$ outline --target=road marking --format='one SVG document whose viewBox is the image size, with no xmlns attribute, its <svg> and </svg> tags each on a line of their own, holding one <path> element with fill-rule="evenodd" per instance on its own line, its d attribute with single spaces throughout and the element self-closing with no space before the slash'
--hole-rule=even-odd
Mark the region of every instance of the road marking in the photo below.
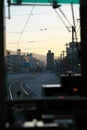
<svg viewBox="0 0 87 130">
<path fill-rule="evenodd" d="M 21 89 L 23 90 L 26 95 L 30 95 L 29 94 L 24 88 L 22 84 L 24 83 L 22 82 L 28 81 L 26 80 L 24 81 L 22 81 L 20 85 Z"/>
</svg>

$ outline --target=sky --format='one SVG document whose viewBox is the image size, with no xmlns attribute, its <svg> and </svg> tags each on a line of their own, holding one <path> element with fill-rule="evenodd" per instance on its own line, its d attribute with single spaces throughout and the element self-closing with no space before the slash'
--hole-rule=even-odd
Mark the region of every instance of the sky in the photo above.
<svg viewBox="0 0 87 130">
<path fill-rule="evenodd" d="M 17 49 L 21 49 L 22 52 L 31 53 L 35 53 L 45 55 L 47 54 L 48 50 L 51 50 L 54 54 L 55 56 L 59 57 L 62 52 L 62 51 L 66 49 L 66 43 L 68 43 L 72 41 L 72 30 L 73 22 L 72 15 L 71 4 L 61 4 L 61 5 L 60 9 L 53 9 L 53 7 L 51 6 L 38 6 L 34 5 L 30 6 L 11 6 L 10 9 L 10 19 L 7 17 L 9 16 L 8 11 L 7 2 L 5 5 L 5 18 L 6 36 L 6 49 L 16 51 Z M 79 20 L 79 6 L 78 4 L 74 4 L 73 6 L 75 19 L 76 27 L 76 28 L 78 32 L 77 38 L 78 36 L 78 42 L 80 39 L 79 40 L 80 31 L 79 26 L 80 24 L 78 18 Z M 63 13 L 62 14 L 60 10 L 62 10 Z M 68 30 L 67 28 L 68 26 Z"/>
</svg>

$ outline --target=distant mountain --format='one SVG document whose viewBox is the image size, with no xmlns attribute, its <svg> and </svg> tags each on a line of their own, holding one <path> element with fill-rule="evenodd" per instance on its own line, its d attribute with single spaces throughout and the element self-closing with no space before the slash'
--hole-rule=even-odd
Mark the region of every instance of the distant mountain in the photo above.
<svg viewBox="0 0 87 130">
<path fill-rule="evenodd" d="M 33 53 L 32 53 L 34 58 L 35 57 L 38 59 L 46 62 L 46 56 L 44 55 Z M 56 57 L 55 55 L 55 59 L 58 59 L 57 55 Z"/>
<path fill-rule="evenodd" d="M 38 59 L 46 62 L 46 56 L 44 55 L 33 53 L 32 52 L 33 56 L 34 57 Z M 17 55 L 17 51 L 9 50 L 7 51 L 10 51 L 10 54 L 15 55 Z M 25 52 L 21 52 L 21 54 L 28 54 Z"/>
<path fill-rule="evenodd" d="M 32 53 L 34 58 L 35 56 L 36 58 L 45 62 L 46 62 L 46 56 L 44 55 L 33 53 Z"/>
<path fill-rule="evenodd" d="M 45 62 L 46 64 L 46 55 L 36 54 L 38 53 L 31 53 L 33 54 L 33 58 L 34 57 Z M 15 51 L 9 50 L 11 53 L 12 54 L 16 55 L 18 53 Z M 26 54 L 28 53 L 22 52 L 20 53 L 25 54 Z M 56 59 L 58 58 L 56 57 L 55 57 Z"/>
</svg>

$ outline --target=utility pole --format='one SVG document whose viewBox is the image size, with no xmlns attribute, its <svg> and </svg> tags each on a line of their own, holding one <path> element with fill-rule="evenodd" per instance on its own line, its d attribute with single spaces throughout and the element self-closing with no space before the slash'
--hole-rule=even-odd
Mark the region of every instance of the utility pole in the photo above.
<svg viewBox="0 0 87 130">
<path fill-rule="evenodd" d="M 66 48 L 66 73 L 69 69 L 69 58 L 68 49 L 69 43 L 67 43 L 65 44 Z"/>
<path fill-rule="evenodd" d="M 62 54 L 62 58 L 63 70 L 63 75 L 65 72 L 65 51 L 63 49 Z"/>
<path fill-rule="evenodd" d="M 5 123 L 6 119 L 6 110 L 5 112 L 6 108 L 6 93 L 5 88 L 6 90 L 5 79 L 5 75 L 4 60 L 4 52 L 5 54 L 4 50 L 5 50 L 4 44 L 5 46 L 4 41 L 4 0 L 0 0 L 0 129 L 6 128 L 5 127 L 5 125 L 6 121 Z"/>
<path fill-rule="evenodd" d="M 72 16 L 73 20 L 72 33 L 72 42 L 74 42 L 74 38 L 75 39 L 77 43 L 77 35 L 76 31 L 75 18 L 74 13 L 73 4 L 71 3 Z"/>
</svg>

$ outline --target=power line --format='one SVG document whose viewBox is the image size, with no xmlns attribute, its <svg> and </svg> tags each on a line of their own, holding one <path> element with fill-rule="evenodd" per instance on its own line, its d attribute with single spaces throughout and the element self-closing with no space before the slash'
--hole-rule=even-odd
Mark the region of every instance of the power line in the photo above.
<svg viewBox="0 0 87 130">
<path fill-rule="evenodd" d="M 21 39 L 23 33 L 29 20 L 31 16 L 31 15 L 29 15 L 25 24 L 22 31 L 21 31 L 19 39 L 18 38 L 17 48 L 18 50 L 18 45 Z M 30 14 L 32 13 L 34 8 L 35 4 L 34 4 L 30 12 Z"/>
<path fill-rule="evenodd" d="M 57 15 L 61 20 L 65 26 L 68 31 L 71 32 L 67 26 L 62 18 L 57 11 L 57 10 L 54 11 L 58 14 Z"/>
<path fill-rule="evenodd" d="M 62 14 L 69 24 L 71 26 L 72 26 L 70 22 L 66 16 L 60 8 L 58 8 Z"/>
</svg>

